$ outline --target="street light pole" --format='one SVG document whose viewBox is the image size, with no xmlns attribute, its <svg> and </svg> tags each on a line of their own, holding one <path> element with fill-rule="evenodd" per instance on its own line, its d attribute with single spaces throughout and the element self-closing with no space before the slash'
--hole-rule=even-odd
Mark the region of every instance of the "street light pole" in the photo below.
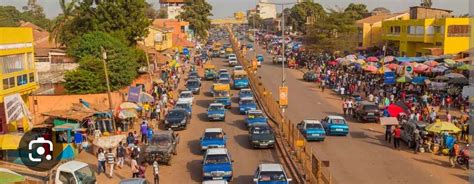
<svg viewBox="0 0 474 184">
<path fill-rule="evenodd" d="M 147 47 L 145 42 L 146 38 L 143 38 L 143 44 L 145 48 L 145 53 L 147 65 L 147 68 L 150 80 L 150 83 L 151 87 L 150 85 L 151 89 L 153 87 L 153 83 L 152 72 L 150 65 L 149 58 L 147 50 Z"/>
<path fill-rule="evenodd" d="M 107 57 L 107 54 L 104 48 L 102 46 L 101 48 L 102 56 L 102 60 L 104 69 L 104 73 L 105 75 L 107 88 L 108 98 L 109 108 L 111 115 L 111 121 L 115 132 L 116 131 L 117 131 L 115 122 L 113 114 L 113 107 L 111 95 L 110 83 L 109 81 L 107 65 L 106 61 Z"/>
</svg>

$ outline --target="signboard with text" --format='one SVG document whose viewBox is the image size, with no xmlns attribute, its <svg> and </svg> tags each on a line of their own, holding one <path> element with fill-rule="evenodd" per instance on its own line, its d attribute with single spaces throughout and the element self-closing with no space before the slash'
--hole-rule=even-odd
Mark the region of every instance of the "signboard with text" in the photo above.
<svg viewBox="0 0 474 184">
<path fill-rule="evenodd" d="M 4 99 L 4 104 L 6 120 L 7 124 L 11 123 L 10 122 L 22 119 L 25 115 L 25 106 L 23 100 L 20 95 L 21 94 L 12 94 L 14 95 L 5 96 Z"/>
<path fill-rule="evenodd" d="M 279 88 L 279 102 L 280 106 L 288 106 L 288 87 L 284 86 L 280 87 Z"/>
<path fill-rule="evenodd" d="M 395 72 L 385 72 L 384 75 L 384 84 L 389 84 L 387 85 L 394 84 L 396 83 L 396 76 Z"/>
<path fill-rule="evenodd" d="M 134 87 L 130 86 L 129 89 L 127 101 L 130 102 L 137 102 L 135 103 L 139 102 L 139 98 L 141 90 L 142 90 L 142 86 L 138 86 Z"/>
</svg>

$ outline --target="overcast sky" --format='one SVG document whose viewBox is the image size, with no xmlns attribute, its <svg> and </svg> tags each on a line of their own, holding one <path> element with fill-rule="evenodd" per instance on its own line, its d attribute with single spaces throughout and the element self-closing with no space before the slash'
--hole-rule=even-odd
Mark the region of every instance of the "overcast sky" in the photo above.
<svg viewBox="0 0 474 184">
<path fill-rule="evenodd" d="M 350 3 L 362 3 L 368 6 L 369 11 L 377 7 L 384 7 L 394 12 L 406 11 L 411 6 L 415 6 L 420 4 L 421 0 L 313 0 L 316 2 L 322 4 L 326 8 L 333 8 L 337 7 L 344 8 Z M 253 8 L 258 0 L 207 0 L 213 7 L 214 18 L 222 18 L 232 16 L 235 11 L 245 11 L 248 9 Z M 433 7 L 453 10 L 455 15 L 465 14 L 469 12 L 469 0 L 432 0 L 433 4 Z M 46 15 L 50 18 L 55 17 L 61 11 L 59 5 L 58 0 L 37 0 L 38 3 L 44 7 Z M 0 5 L 11 5 L 15 6 L 19 9 L 27 3 L 27 0 L 0 0 Z M 296 0 L 269 0 L 269 2 L 296 2 Z M 159 0 L 147 0 L 148 2 L 153 3 L 155 7 L 159 7 Z"/>
</svg>

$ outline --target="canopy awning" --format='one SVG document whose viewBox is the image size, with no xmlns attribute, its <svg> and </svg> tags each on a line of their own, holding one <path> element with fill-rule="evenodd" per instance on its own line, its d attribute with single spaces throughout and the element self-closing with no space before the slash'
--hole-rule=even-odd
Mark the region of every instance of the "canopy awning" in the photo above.
<svg viewBox="0 0 474 184">
<path fill-rule="evenodd" d="M 17 150 L 19 146 L 22 135 L 20 134 L 3 134 L 5 135 L 0 135 L 0 150 Z"/>
</svg>

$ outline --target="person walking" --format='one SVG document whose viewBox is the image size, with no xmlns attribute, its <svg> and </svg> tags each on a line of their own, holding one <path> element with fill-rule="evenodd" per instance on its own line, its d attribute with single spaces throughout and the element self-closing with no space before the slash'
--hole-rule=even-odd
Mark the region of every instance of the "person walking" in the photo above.
<svg viewBox="0 0 474 184">
<path fill-rule="evenodd" d="M 459 155 L 459 149 L 460 149 L 458 144 L 456 141 L 453 146 L 449 151 L 449 161 L 451 165 L 451 167 L 455 167 L 456 161 L 457 163 L 457 158 Z"/>
<path fill-rule="evenodd" d="M 133 154 L 131 158 L 132 159 L 131 162 L 132 178 L 138 178 L 139 176 L 139 166 L 137 162 L 136 158 Z"/>
<path fill-rule="evenodd" d="M 157 161 L 155 160 L 153 163 L 153 168 L 154 180 L 154 184 L 159 184 L 159 165 Z"/>
<path fill-rule="evenodd" d="M 123 142 L 119 142 L 119 146 L 118 146 L 116 151 L 117 153 L 117 165 L 119 169 L 123 168 L 125 153 L 125 149 L 124 144 L 121 143 Z"/>
<path fill-rule="evenodd" d="M 397 124 L 396 126 L 392 133 L 394 138 L 394 149 L 396 149 L 400 150 L 400 146 L 401 130 L 400 128 Z"/>
<path fill-rule="evenodd" d="M 392 125 L 386 125 L 385 134 L 385 142 L 386 140 L 389 144 L 391 142 L 392 136 Z"/>
<path fill-rule="evenodd" d="M 106 173 L 106 170 L 105 165 L 106 159 L 104 151 L 102 148 L 99 148 L 97 155 L 98 161 L 98 172 L 97 170 L 98 175 L 102 172 Z"/>
<path fill-rule="evenodd" d="M 349 115 L 353 115 L 353 103 L 352 99 L 349 99 L 347 103 L 347 106 L 348 110 L 347 110 Z"/>
<path fill-rule="evenodd" d="M 116 160 L 115 155 L 112 151 L 112 148 L 109 148 L 108 153 L 106 155 L 107 164 L 109 164 L 109 176 L 112 177 L 113 175 L 113 171 L 115 163 Z"/>
<path fill-rule="evenodd" d="M 146 121 L 142 122 L 140 129 L 141 137 L 141 142 L 145 144 L 145 146 L 148 142 L 147 136 L 148 132 L 148 127 L 145 122 Z"/>
<path fill-rule="evenodd" d="M 422 140 L 419 130 L 416 129 L 414 132 L 413 139 L 415 144 L 415 148 L 414 153 L 417 154 L 418 154 L 419 151 L 422 143 Z"/>
<path fill-rule="evenodd" d="M 100 130 L 98 129 L 100 128 L 96 128 L 93 133 L 94 135 L 94 139 L 98 139 L 102 134 Z"/>
</svg>

